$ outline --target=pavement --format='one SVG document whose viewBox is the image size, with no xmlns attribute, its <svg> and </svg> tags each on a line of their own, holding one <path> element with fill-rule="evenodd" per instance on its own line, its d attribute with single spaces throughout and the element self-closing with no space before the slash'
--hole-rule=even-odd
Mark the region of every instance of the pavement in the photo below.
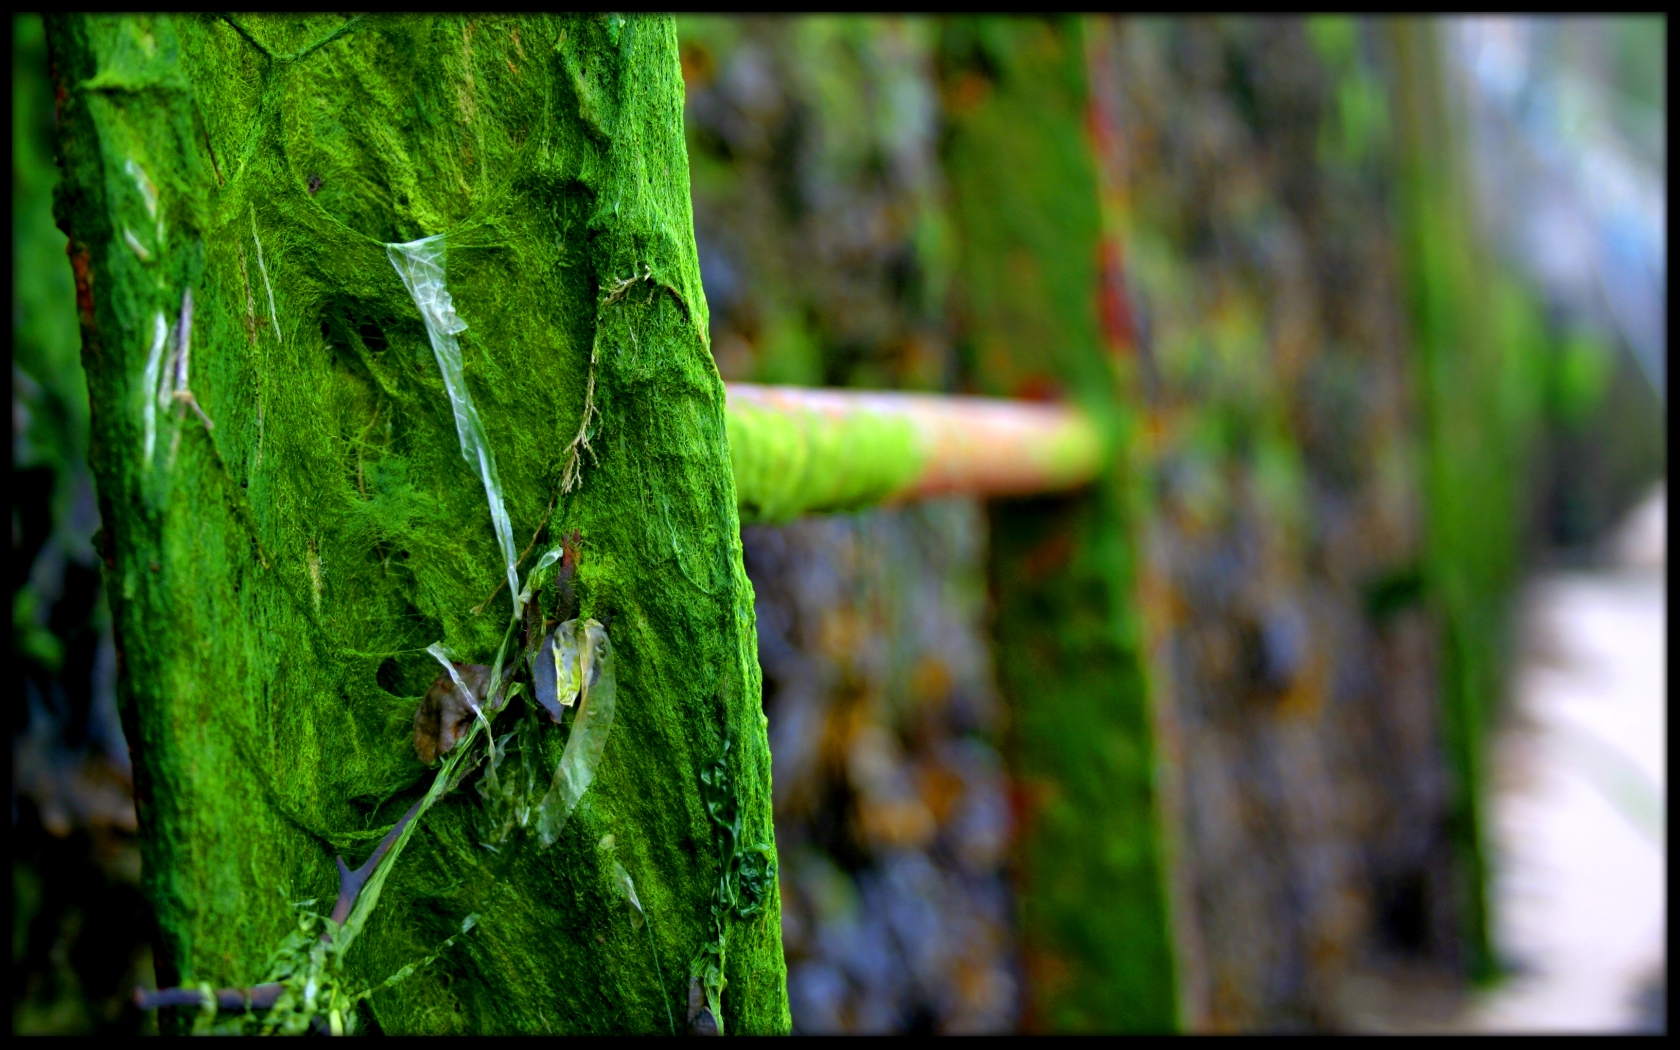
<svg viewBox="0 0 1680 1050">
<path fill-rule="evenodd" d="M 1548 573 L 1533 580 L 1525 596 L 1522 655 L 1511 714 L 1499 740 L 1491 802 L 1493 925 L 1495 945 L 1510 976 L 1469 1005 L 1455 1029 L 1487 1032 L 1567 1033 L 1665 1031 L 1666 905 L 1666 501 L 1660 486 L 1629 518 L 1597 570 Z"/>
</svg>

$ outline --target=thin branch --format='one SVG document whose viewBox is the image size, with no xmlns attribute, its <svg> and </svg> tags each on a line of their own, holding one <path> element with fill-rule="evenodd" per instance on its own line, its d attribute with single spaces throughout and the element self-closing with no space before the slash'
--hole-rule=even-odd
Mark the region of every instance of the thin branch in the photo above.
<svg viewBox="0 0 1680 1050">
<path fill-rule="evenodd" d="M 315 42 L 296 52 L 281 57 L 293 61 L 300 60 L 357 28 L 368 16 L 363 14 L 353 17 L 327 36 Z"/>
<path fill-rule="evenodd" d="M 283 988 L 280 983 L 265 983 L 246 989 L 228 988 L 212 991 L 220 1012 L 244 1012 L 270 1009 L 279 998 Z M 139 1009 L 148 1011 L 166 1007 L 201 1007 L 204 1003 L 204 990 L 197 988 L 178 987 L 150 992 L 137 988 L 132 999 Z"/>
<path fill-rule="evenodd" d="M 359 868 L 351 870 L 340 855 L 336 858 L 340 881 L 339 893 L 331 916 L 332 924 L 322 935 L 323 942 L 330 939 L 332 930 L 340 929 L 350 914 L 364 886 L 404 829 L 422 810 L 427 796 L 421 796 L 391 829 Z M 227 988 L 212 992 L 219 1012 L 245 1012 L 271 1009 L 279 998 L 284 985 L 266 982 L 247 989 Z M 165 1007 L 198 1007 L 205 1004 L 204 991 L 198 988 L 178 987 L 153 991 L 137 988 L 133 1000 L 141 1010 L 153 1010 Z"/>
<path fill-rule="evenodd" d="M 259 41 L 237 20 L 231 14 L 223 13 L 218 16 L 225 22 L 240 36 L 249 44 L 271 59 L 276 57 L 272 51 Z"/>
<path fill-rule="evenodd" d="M 332 922 L 341 926 L 348 917 L 364 885 L 407 824 L 418 815 L 425 801 L 425 796 L 421 796 L 392 828 L 382 840 L 361 867 L 351 871 L 341 856 L 336 858 L 340 881 L 339 894 L 331 915 Z M 323 933 L 323 941 L 329 934 Z"/>
</svg>

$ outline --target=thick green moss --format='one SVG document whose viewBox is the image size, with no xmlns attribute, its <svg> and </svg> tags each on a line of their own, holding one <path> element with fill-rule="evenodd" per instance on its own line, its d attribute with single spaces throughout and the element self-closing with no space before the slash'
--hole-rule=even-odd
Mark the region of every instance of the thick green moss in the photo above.
<svg viewBox="0 0 1680 1050">
<path fill-rule="evenodd" d="M 1012 759 L 1023 802 L 1018 852 L 1021 928 L 1029 982 L 1029 1025 L 1059 1031 L 1161 1031 L 1177 1027 L 1177 1003 L 1154 784 L 1151 726 L 1135 609 L 1133 550 L 1123 470 L 1115 463 L 1086 494 L 1054 500 L 999 502 L 990 509 L 991 560 L 999 683 L 1010 703 Z M 959 278 L 970 380 L 987 393 L 1023 396 L 1061 390 L 1109 429 L 1122 425 L 1116 380 L 1095 312 L 1101 223 L 1095 167 L 1086 135 L 1084 63 L 1078 22 L 984 19 L 951 23 L 941 44 L 942 69 L 953 126 L 947 157 L 959 243 Z"/>
<path fill-rule="evenodd" d="M 437 669 L 422 649 L 439 638 L 468 660 L 488 660 L 506 624 L 505 572 L 476 470 L 464 462 L 426 331 L 382 244 L 443 233 L 469 388 L 493 448 L 517 542 L 578 527 L 586 544 L 577 584 L 584 613 L 610 622 L 621 697 L 598 776 L 554 849 L 490 853 L 476 844 L 471 790 L 430 811 L 349 961 L 358 976 L 375 981 L 424 956 L 474 910 L 483 919 L 441 959 L 372 1001 L 371 1015 L 386 1032 L 658 1031 L 686 1011 L 687 962 L 711 935 L 709 901 L 719 873 L 699 777 L 730 737 L 747 842 L 771 843 L 769 757 L 761 719 L 750 588 L 743 574 L 720 383 L 710 357 L 691 224 L 675 34 L 664 18 L 246 18 L 66 17 L 51 23 L 65 178 L 58 203 L 77 275 L 107 569 L 123 662 L 121 699 L 136 766 L 147 887 L 159 916 L 160 978 L 234 985 L 253 980 L 292 919 L 289 900 L 331 896 L 335 850 L 357 862 L 430 779 L 410 747 L 412 710 Z M 730 1032 L 782 1032 L 789 1026 L 775 901 L 731 932 L 724 1009 Z M 144 378 L 158 315 L 173 325 L 192 290 L 190 387 L 215 429 L 175 404 L 156 413 L 155 454 L 145 460 Z M 560 493 L 568 447 L 582 420 L 593 357 L 595 406 L 580 489 Z M 632 875 L 653 930 L 665 983 L 611 879 L 614 858 Z"/>
<path fill-rule="evenodd" d="M 744 521 L 785 522 L 804 513 L 853 509 L 876 503 L 903 488 L 920 474 L 924 458 L 918 434 L 910 420 L 862 411 L 837 419 L 817 414 L 781 411 L 750 404 L 730 404 L 727 419 L 735 480 Z"/>
</svg>

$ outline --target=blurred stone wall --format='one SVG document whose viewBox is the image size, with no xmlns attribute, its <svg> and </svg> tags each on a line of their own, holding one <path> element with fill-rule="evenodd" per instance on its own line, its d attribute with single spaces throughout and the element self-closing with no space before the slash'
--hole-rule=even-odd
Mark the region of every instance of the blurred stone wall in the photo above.
<svg viewBox="0 0 1680 1050">
<path fill-rule="evenodd" d="M 1005 776 L 995 742 L 1000 713 L 983 627 L 984 581 L 979 572 L 984 521 L 970 501 L 937 501 L 906 509 L 809 519 L 783 527 L 751 527 L 743 531 L 748 572 L 754 582 L 773 755 L 778 847 L 782 865 L 784 942 L 796 1032 L 993 1032 L 1013 1030 L 1021 1006 L 1012 948 L 1013 904 L 1005 874 L 1011 821 Z"/>
<path fill-rule="evenodd" d="M 1451 985 L 1461 975 L 1459 879 L 1448 830 L 1452 788 L 1439 722 L 1439 626 L 1424 603 L 1420 415 L 1392 217 L 1387 82 L 1372 40 L 1351 21 L 1087 22 L 1092 136 L 1105 186 L 1108 335 L 1133 382 L 1144 561 L 1139 599 L 1148 622 L 1177 898 L 1176 930 L 1187 1021 L 1225 1031 L 1355 1024 L 1370 978 Z M 933 61 L 940 25 L 922 20 L 696 19 L 682 25 L 697 232 L 712 311 L 714 353 L 727 379 L 950 389 L 963 375 L 946 287 L 955 268 L 942 169 L 943 96 Z M 885 673 L 880 652 L 911 669 L 945 652 L 905 633 L 891 611 L 978 569 L 947 539 L 948 560 L 877 561 L 925 540 L 938 519 L 891 510 L 748 531 L 748 565 L 757 586 L 789 910 L 790 981 L 796 1028 L 827 1031 L 1007 1025 L 1011 1011 L 952 1012 L 951 979 L 891 917 L 889 885 L 937 926 L 942 882 L 958 876 L 928 763 L 958 747 L 995 756 L 1008 716 L 955 723 L 908 678 Z M 1007 918 L 998 919 L 980 970 L 1012 973 Z M 951 622 L 971 625 L 959 652 L 984 652 L 984 602 L 978 597 Z M 973 800 L 1004 790 L 995 770 L 964 791 Z"/>
<path fill-rule="evenodd" d="M 939 110 L 930 67 L 935 24 L 917 19 L 812 17 L 688 18 L 679 21 L 696 232 L 711 315 L 714 354 L 726 380 L 943 390 L 954 379 L 943 318 L 951 252 L 938 163 Z"/>
<path fill-rule="evenodd" d="M 1090 44 L 1093 116 L 1113 239 L 1110 279 L 1131 313 L 1120 339 L 1137 358 L 1145 500 L 1143 601 L 1152 636 L 1166 785 L 1173 800 L 1183 997 L 1193 1025 L 1224 1031 L 1340 1027 L 1356 1022 L 1361 971 L 1417 971 L 1449 983 L 1461 965 L 1453 847 L 1447 830 L 1452 788 L 1439 725 L 1437 625 L 1423 602 L 1422 436 L 1385 166 L 1388 100 L 1372 43 L 1351 20 L 1094 21 Z"/>
</svg>

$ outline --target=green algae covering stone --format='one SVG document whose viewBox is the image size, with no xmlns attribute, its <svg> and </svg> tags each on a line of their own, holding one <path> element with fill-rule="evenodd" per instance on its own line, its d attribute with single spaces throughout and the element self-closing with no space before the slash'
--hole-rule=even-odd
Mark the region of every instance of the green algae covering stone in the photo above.
<svg viewBox="0 0 1680 1050">
<path fill-rule="evenodd" d="M 772 844 L 769 758 L 761 716 L 750 588 L 743 573 L 721 385 L 710 357 L 692 228 L 675 31 L 667 18 L 66 16 L 49 21 L 64 176 L 56 213 L 70 240 L 91 399 L 106 574 L 122 659 L 121 708 L 135 760 L 146 890 L 157 912 L 159 984 L 249 987 L 297 920 L 291 902 L 331 895 L 336 852 L 358 864 L 432 781 L 413 748 L 415 708 L 438 672 L 427 647 L 439 642 L 464 663 L 490 663 L 509 621 L 497 593 L 574 527 L 588 546 L 572 580 L 579 617 L 609 625 L 617 695 L 609 740 L 551 849 L 527 841 L 481 846 L 482 793 L 461 788 L 424 814 L 345 964 L 353 978 L 371 985 L 447 949 L 368 1001 L 361 1031 L 542 1033 L 666 1031 L 688 1000 L 686 963 L 718 936 L 712 900 L 722 874 L 700 776 L 726 755 L 745 841 Z M 789 1024 L 774 880 L 761 911 L 729 918 L 720 1019 L 731 1033 L 784 1032 Z M 564 734 L 543 735 L 543 768 L 556 768 Z M 646 933 L 623 903 L 631 879 Z M 547 588 L 533 596 L 551 616 L 560 600 Z"/>
<path fill-rule="evenodd" d="M 1076 494 L 991 503 L 989 552 L 999 684 L 1010 709 L 1009 753 L 1016 786 L 1018 907 L 1027 990 L 1026 1028 L 1070 1032 L 1151 1032 L 1175 1029 L 1179 1015 L 1155 779 L 1155 749 L 1135 597 L 1135 545 L 1124 461 L 1108 462 L 1090 487 Z M 1096 166 L 1086 135 L 1086 76 L 1080 23 L 1075 20 L 976 18 L 947 23 L 940 44 L 940 67 L 952 126 L 946 153 L 961 260 L 958 281 L 971 383 L 982 393 L 1030 398 L 1058 392 L 1085 411 L 1101 434 L 1116 435 L 1125 424 L 1118 372 L 1104 344 L 1097 308 L 1101 223 Z"/>
</svg>

